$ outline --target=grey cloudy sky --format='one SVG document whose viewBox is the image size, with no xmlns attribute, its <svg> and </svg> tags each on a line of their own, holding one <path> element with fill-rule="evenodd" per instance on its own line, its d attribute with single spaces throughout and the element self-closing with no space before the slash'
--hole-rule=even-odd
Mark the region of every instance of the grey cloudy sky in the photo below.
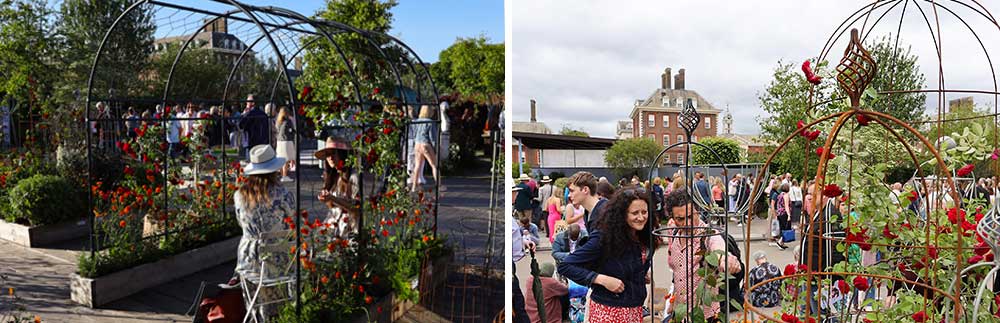
<svg viewBox="0 0 1000 323">
<path fill-rule="evenodd" d="M 734 132 L 752 134 L 759 133 L 758 118 L 763 116 L 757 97 L 766 87 L 779 60 L 797 65 L 809 57 L 817 57 L 830 36 L 845 19 L 873 1 L 836 0 L 705 1 L 701 0 L 585 1 L 532 0 L 508 2 L 512 13 L 511 54 L 512 100 L 509 104 L 515 121 L 528 121 L 530 98 L 538 101 L 538 119 L 557 132 L 564 124 L 584 130 L 597 137 L 614 137 L 616 120 L 626 120 L 636 99 L 644 99 L 660 86 L 660 75 L 665 67 L 686 68 L 686 88 L 698 92 L 718 108 L 725 110 L 727 103 L 734 115 Z M 972 33 L 945 9 L 951 10 L 963 17 L 980 36 L 995 63 L 1000 65 L 1000 29 L 960 3 L 979 8 L 972 0 L 942 1 L 937 11 L 943 36 L 943 64 L 946 88 L 995 90 L 987 59 Z M 927 81 L 925 88 L 938 88 L 938 62 L 932 38 L 923 14 L 934 24 L 934 10 L 927 0 L 893 0 L 875 11 L 867 23 L 868 29 L 883 12 L 890 11 L 876 26 L 869 39 L 895 33 L 902 16 L 902 42 L 911 45 Z M 826 58 L 834 64 L 841 58 L 849 33 L 845 33 Z M 977 96 L 979 106 L 993 106 L 994 96 Z M 980 1 L 996 14 L 1000 16 L 1000 2 Z M 937 96 L 929 96 L 930 109 L 937 111 Z M 964 95 L 947 95 L 946 100 Z M 854 25 L 861 30 L 862 19 Z"/>
</svg>

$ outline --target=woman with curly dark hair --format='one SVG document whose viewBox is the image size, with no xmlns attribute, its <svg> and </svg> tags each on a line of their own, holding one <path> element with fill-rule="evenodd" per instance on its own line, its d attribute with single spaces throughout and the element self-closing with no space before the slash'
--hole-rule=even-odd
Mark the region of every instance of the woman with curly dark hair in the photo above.
<svg viewBox="0 0 1000 323">
<path fill-rule="evenodd" d="M 596 225 L 596 229 L 589 233 L 589 240 L 568 256 L 559 265 L 559 272 L 569 279 L 582 285 L 589 286 L 592 292 L 588 304 L 587 322 L 621 322 L 626 323 L 641 322 L 643 317 L 642 303 L 647 297 L 646 287 L 651 261 L 654 251 L 659 245 L 659 239 L 652 239 L 652 223 L 649 219 L 647 193 L 628 188 L 614 194 L 604 207 L 603 215 Z"/>
</svg>

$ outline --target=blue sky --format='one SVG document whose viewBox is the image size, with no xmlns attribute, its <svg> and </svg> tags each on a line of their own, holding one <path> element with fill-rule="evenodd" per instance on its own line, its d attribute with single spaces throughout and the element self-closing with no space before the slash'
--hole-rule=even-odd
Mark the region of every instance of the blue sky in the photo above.
<svg viewBox="0 0 1000 323">
<path fill-rule="evenodd" d="M 397 6 L 392 10 L 394 19 L 393 28 L 390 34 L 399 38 L 412 48 L 426 62 L 436 62 L 440 52 L 452 44 L 459 37 L 472 37 L 485 34 L 493 43 L 503 42 L 504 38 L 504 0 L 399 0 Z M 302 1 L 244 0 L 243 2 L 250 5 L 283 7 L 310 16 L 326 6 L 326 1 L 314 0 Z M 201 8 L 214 11 L 223 11 L 229 9 L 228 5 L 206 0 L 171 0 L 170 2 L 185 6 Z M 51 0 L 50 8 L 58 8 L 62 0 Z"/>
</svg>

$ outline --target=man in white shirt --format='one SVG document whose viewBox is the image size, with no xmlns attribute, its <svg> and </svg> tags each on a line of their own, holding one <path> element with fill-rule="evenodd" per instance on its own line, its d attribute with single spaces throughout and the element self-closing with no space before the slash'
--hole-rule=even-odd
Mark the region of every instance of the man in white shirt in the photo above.
<svg viewBox="0 0 1000 323">
<path fill-rule="evenodd" d="M 182 131 L 182 127 L 181 123 L 177 120 L 169 120 L 167 127 L 167 141 L 169 145 L 168 154 L 170 158 L 176 158 L 182 153 L 183 149 L 180 139 L 180 135 Z M 170 115 L 165 116 L 165 118 L 171 118 Z M 180 115 L 178 112 L 176 115 Z"/>
</svg>

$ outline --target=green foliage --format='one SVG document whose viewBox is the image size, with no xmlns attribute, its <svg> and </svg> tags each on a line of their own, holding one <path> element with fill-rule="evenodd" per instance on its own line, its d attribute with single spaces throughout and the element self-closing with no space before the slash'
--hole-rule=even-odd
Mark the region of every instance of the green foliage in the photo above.
<svg viewBox="0 0 1000 323">
<path fill-rule="evenodd" d="M 865 45 L 878 64 L 878 71 L 869 88 L 879 92 L 894 90 L 916 90 L 924 88 L 925 77 L 920 71 L 917 55 L 911 54 L 911 46 L 901 45 L 897 48 L 891 37 L 884 36 Z M 909 124 L 919 121 L 923 115 L 926 99 L 926 93 L 879 95 L 866 102 L 863 108 L 886 113 Z"/>
<path fill-rule="evenodd" d="M 205 99 L 216 98 L 223 92 L 231 67 L 226 61 L 222 60 L 209 49 L 195 48 L 188 47 L 185 51 L 176 65 L 173 72 L 170 92 L 168 96 L 178 95 L 184 98 L 197 99 Z M 166 85 L 166 80 L 170 72 L 180 48 L 178 44 L 165 44 L 167 49 L 157 53 L 152 60 L 152 67 L 155 74 L 160 76 L 160 81 L 153 83 L 153 90 L 150 94 L 156 96 L 161 96 Z"/>
<path fill-rule="evenodd" d="M 567 125 L 563 125 L 562 129 L 560 130 L 560 134 L 563 135 L 573 136 L 584 137 L 589 137 L 588 133 L 581 130 L 571 128 Z"/>
<path fill-rule="evenodd" d="M 650 167 L 656 155 L 660 152 L 662 148 L 660 144 L 649 138 L 632 138 L 618 141 L 608 149 L 605 155 L 605 164 L 610 167 L 614 173 L 620 177 L 637 173 L 641 170 Z"/>
<path fill-rule="evenodd" d="M 75 90 L 85 91 L 89 73 L 99 46 L 106 33 L 115 21 L 134 1 L 122 0 L 90 1 L 86 0 L 64 0 L 60 7 L 60 17 L 56 25 L 56 30 L 61 40 L 61 58 L 64 72 L 61 76 L 61 86 L 67 97 Z M 118 95 L 141 95 L 147 90 L 140 77 L 147 68 L 152 54 L 155 27 L 151 3 L 137 7 L 121 20 L 109 37 L 98 65 L 98 73 L 95 77 L 95 89 L 104 89 L 115 88 L 119 90 Z"/>
<path fill-rule="evenodd" d="M 743 153 L 738 143 L 734 140 L 726 138 L 716 137 L 710 137 L 699 140 L 699 143 L 711 148 L 722 160 L 717 159 L 709 150 L 697 145 L 692 146 L 692 151 L 691 164 L 697 165 L 710 164 L 732 164 L 740 162 L 740 157 Z"/>
<path fill-rule="evenodd" d="M 440 53 L 438 62 L 431 65 L 431 72 L 440 92 L 458 92 L 466 98 L 472 98 L 479 102 L 497 102 L 504 92 L 504 75 L 505 71 L 504 50 L 504 43 L 490 44 L 488 38 L 484 36 L 470 38 L 460 38 L 452 45 Z"/>
<path fill-rule="evenodd" d="M 53 82 L 57 76 L 53 69 L 56 46 L 54 37 L 49 32 L 52 26 L 50 16 L 52 12 L 45 7 L 46 2 L 39 0 L 2 0 L 0 4 L 0 72 L 0 99 L 10 98 L 25 104 L 40 99 L 44 100 L 51 92 Z"/>
<path fill-rule="evenodd" d="M 38 174 L 29 178 L 19 181 L 17 185 L 7 193 L 11 208 L 8 218 L 12 222 L 21 222 L 25 219 L 33 226 L 59 223 L 63 220 L 86 214 L 86 205 L 82 194 L 76 185 L 70 181 L 60 177 L 51 175 Z"/>
</svg>

